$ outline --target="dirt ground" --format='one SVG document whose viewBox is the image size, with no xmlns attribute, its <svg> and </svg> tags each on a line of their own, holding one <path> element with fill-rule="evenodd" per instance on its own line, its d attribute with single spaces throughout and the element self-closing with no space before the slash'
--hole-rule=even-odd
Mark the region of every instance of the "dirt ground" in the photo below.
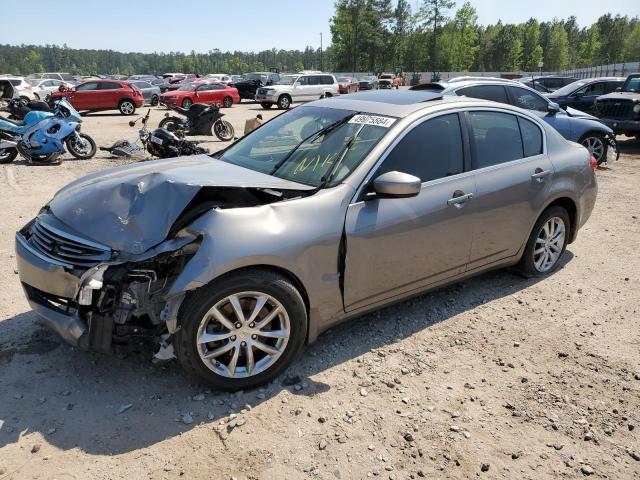
<svg viewBox="0 0 640 480">
<path fill-rule="evenodd" d="M 623 153 L 618 164 L 598 172 L 600 191 L 595 211 L 575 243 L 569 246 L 560 270 L 543 280 L 526 280 L 508 271 L 498 271 L 439 290 L 340 326 L 320 337 L 282 377 L 264 389 L 231 394 L 202 390 L 184 379 L 174 362 L 153 365 L 149 349 L 136 349 L 109 356 L 78 351 L 66 345 L 38 323 L 24 299 L 15 270 L 13 236 L 63 184 L 90 172 L 123 162 L 100 155 L 91 161 L 66 160 L 60 167 L 34 167 L 19 161 L 0 168 L 0 196 L 3 200 L 0 236 L 0 479 L 302 479 L 505 478 L 509 479 L 578 478 L 640 479 L 640 211 L 640 141 L 620 139 Z M 86 116 L 83 129 L 104 146 L 120 138 L 135 139 L 137 131 L 126 126 L 129 119 L 111 112 Z M 261 112 L 267 118 L 278 113 L 245 102 L 225 111 L 240 134 L 245 120 Z M 156 125 L 165 111 L 154 109 L 152 125 Z M 209 142 L 212 152 L 225 144 Z"/>
</svg>

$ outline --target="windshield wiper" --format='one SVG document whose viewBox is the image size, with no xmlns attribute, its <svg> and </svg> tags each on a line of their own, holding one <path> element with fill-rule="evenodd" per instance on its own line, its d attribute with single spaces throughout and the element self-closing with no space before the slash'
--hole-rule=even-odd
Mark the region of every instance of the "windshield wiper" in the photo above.
<svg viewBox="0 0 640 480">
<path fill-rule="evenodd" d="M 364 128 L 365 124 L 362 124 L 358 130 L 356 131 L 354 135 L 350 137 L 338 154 L 336 162 L 332 165 L 328 172 L 321 178 L 321 182 L 318 186 L 315 191 L 318 191 L 324 188 L 332 179 L 337 169 L 341 164 L 344 158 L 353 144 L 355 140 L 359 135 L 363 128 Z"/>
<path fill-rule="evenodd" d="M 314 141 L 318 138 L 327 134 L 346 123 L 354 117 L 357 113 L 355 112 L 341 119 L 306 137 L 302 140 L 284 157 L 278 162 L 270 172 L 269 175 L 274 175 L 295 152 L 304 144 L 309 141 Z"/>
</svg>

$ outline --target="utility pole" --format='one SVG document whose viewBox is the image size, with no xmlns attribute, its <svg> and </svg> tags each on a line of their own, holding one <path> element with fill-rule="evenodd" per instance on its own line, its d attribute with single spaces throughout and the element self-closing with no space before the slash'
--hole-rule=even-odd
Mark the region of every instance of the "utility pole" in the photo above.
<svg viewBox="0 0 640 480">
<path fill-rule="evenodd" d="M 320 34 L 320 71 L 323 71 L 323 35 L 321 31 Z"/>
</svg>

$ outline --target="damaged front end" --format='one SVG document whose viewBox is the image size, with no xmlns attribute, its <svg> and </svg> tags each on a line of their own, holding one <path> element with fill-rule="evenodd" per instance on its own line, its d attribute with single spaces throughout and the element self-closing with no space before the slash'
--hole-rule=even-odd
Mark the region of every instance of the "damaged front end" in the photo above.
<svg viewBox="0 0 640 480">
<path fill-rule="evenodd" d="M 61 228 L 53 215 L 45 211 L 16 234 L 18 267 L 22 284 L 32 309 L 67 342 L 82 349 L 110 352 L 113 342 L 124 341 L 132 336 L 150 335 L 157 336 L 168 328 L 170 333 L 175 329 L 178 309 L 184 293 L 170 298 L 166 296 L 174 278 L 183 270 L 185 264 L 197 251 L 200 241 L 199 237 L 184 230 L 145 253 L 136 255 L 112 251 L 109 247 L 90 241 Z"/>
</svg>

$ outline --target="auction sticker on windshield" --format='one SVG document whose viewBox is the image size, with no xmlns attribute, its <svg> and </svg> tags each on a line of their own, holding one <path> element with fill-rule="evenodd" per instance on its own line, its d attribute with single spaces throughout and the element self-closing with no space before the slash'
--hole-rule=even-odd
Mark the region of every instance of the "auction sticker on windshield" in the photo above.
<svg viewBox="0 0 640 480">
<path fill-rule="evenodd" d="M 348 122 L 351 123 L 378 126 L 388 128 L 395 123 L 396 119 L 388 117 L 362 114 L 357 114 Z"/>
</svg>

